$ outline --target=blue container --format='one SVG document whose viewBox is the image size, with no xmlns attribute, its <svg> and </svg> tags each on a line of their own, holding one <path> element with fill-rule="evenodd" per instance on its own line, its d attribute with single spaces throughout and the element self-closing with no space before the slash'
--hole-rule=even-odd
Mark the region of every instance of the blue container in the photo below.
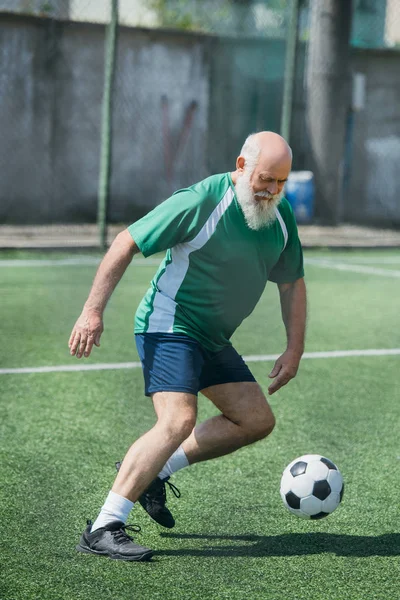
<svg viewBox="0 0 400 600">
<path fill-rule="evenodd" d="M 285 186 L 285 196 L 291 205 L 293 209 L 297 222 L 302 223 L 310 222 L 313 218 L 315 193 L 314 174 L 310 171 L 295 171 L 290 174 Z"/>
</svg>

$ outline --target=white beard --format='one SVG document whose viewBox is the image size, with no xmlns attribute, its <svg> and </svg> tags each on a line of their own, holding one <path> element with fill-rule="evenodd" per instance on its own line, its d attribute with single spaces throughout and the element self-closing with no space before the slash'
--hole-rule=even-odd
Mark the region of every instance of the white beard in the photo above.
<svg viewBox="0 0 400 600">
<path fill-rule="evenodd" d="M 262 228 L 271 226 L 276 219 L 276 214 L 275 209 L 279 204 L 284 194 L 283 191 L 278 194 L 272 195 L 267 192 L 261 192 L 256 195 L 261 198 L 257 200 L 251 188 L 250 181 L 251 173 L 245 173 L 242 175 L 238 176 L 235 187 L 237 199 L 243 212 L 247 225 L 254 230 L 258 230 Z"/>
</svg>

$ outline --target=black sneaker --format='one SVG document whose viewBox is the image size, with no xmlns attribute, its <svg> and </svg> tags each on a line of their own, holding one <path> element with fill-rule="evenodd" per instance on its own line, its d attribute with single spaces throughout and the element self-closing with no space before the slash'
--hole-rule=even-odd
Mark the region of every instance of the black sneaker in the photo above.
<svg viewBox="0 0 400 600">
<path fill-rule="evenodd" d="M 166 489 L 165 484 L 168 484 L 170 489 L 177 498 L 180 498 L 181 494 L 179 490 L 176 486 L 169 482 L 169 477 L 163 480 L 157 477 L 139 498 L 139 502 L 152 519 L 164 527 L 169 528 L 173 528 L 175 524 L 174 517 L 166 506 Z M 119 470 L 121 463 L 117 461 L 116 466 L 117 470 Z"/>
<path fill-rule="evenodd" d="M 146 561 L 150 560 L 153 554 L 152 550 L 134 543 L 132 538 L 126 532 L 127 529 L 135 532 L 140 532 L 140 527 L 132 525 L 126 525 L 120 521 L 113 521 L 103 528 L 97 529 L 91 534 L 92 522 L 88 520 L 86 530 L 84 531 L 76 548 L 79 552 L 88 553 L 110 557 L 112 559 L 116 559 L 128 561 Z"/>
</svg>

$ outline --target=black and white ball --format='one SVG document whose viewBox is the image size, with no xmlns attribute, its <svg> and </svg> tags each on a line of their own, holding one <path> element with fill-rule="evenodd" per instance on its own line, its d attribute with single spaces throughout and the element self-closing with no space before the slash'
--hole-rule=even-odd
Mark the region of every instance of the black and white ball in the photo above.
<svg viewBox="0 0 400 600">
<path fill-rule="evenodd" d="M 336 465 L 328 459 L 320 455 L 314 454 L 309 454 L 297 458 L 286 467 L 281 478 L 280 494 L 285 505 L 290 512 L 304 519 L 318 519 L 328 516 L 337 508 L 342 500 L 344 488 L 343 478 Z"/>
</svg>

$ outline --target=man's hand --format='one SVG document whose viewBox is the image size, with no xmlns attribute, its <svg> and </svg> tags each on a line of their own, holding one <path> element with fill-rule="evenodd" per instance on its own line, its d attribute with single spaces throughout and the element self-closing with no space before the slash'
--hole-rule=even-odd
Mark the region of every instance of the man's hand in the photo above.
<svg viewBox="0 0 400 600">
<path fill-rule="evenodd" d="M 78 319 L 72 331 L 69 341 L 70 354 L 80 359 L 83 355 L 87 357 L 90 355 L 93 345 L 100 346 L 100 338 L 104 329 L 103 325 L 102 314 L 97 311 L 84 308 L 83 312 Z"/>
<path fill-rule="evenodd" d="M 268 392 L 270 396 L 290 381 L 290 380 L 296 376 L 298 370 L 301 357 L 301 353 L 297 353 L 293 351 L 287 350 L 277 359 L 269 377 L 275 380 L 269 385 Z"/>
<path fill-rule="evenodd" d="M 88 298 L 81 315 L 78 319 L 72 331 L 69 341 L 70 354 L 79 358 L 89 356 L 94 344 L 100 347 L 100 338 L 103 331 L 103 313 L 110 297 L 136 252 L 140 251 L 127 229 L 117 235 L 99 266 Z"/>
</svg>

